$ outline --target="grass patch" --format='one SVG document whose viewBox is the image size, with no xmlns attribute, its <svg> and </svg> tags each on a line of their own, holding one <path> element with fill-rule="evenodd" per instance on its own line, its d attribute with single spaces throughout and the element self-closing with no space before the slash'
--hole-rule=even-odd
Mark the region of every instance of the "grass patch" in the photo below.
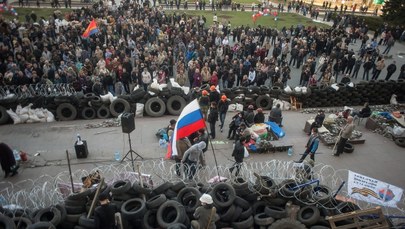
<svg viewBox="0 0 405 229">
<path fill-rule="evenodd" d="M 53 14 L 55 12 L 54 11 L 58 10 L 62 12 L 62 14 L 64 14 L 72 11 L 72 9 L 61 8 L 57 9 L 45 8 L 15 8 L 18 14 L 17 19 L 18 18 L 19 21 L 25 21 L 25 15 L 29 14 L 30 15 L 33 11 L 36 14 L 38 19 L 42 17 L 44 17 L 47 21 L 49 17 L 49 16 Z M 11 20 L 17 17 L 14 16 L 8 12 L 3 12 L 2 16 L 7 20 Z"/>
<path fill-rule="evenodd" d="M 276 18 L 273 16 L 262 16 L 256 20 L 256 25 L 266 26 L 281 28 L 284 26 L 288 28 L 292 25 L 295 27 L 299 24 L 306 26 L 316 26 L 322 28 L 327 28 L 331 27 L 322 23 L 315 22 L 308 18 L 297 14 L 291 13 L 280 13 L 277 21 L 273 20 Z M 216 12 L 219 22 L 226 22 L 230 21 L 232 26 L 241 26 L 241 25 L 253 27 L 255 26 L 252 19 L 252 12 L 246 12 L 224 11 L 220 12 Z M 166 10 L 166 14 L 170 14 L 174 12 L 183 14 L 184 12 L 188 15 L 195 16 L 204 16 L 207 20 L 208 25 L 211 25 L 214 13 L 215 12 L 209 11 L 180 11 Z"/>
<path fill-rule="evenodd" d="M 280 29 L 284 26 L 288 28 L 292 25 L 295 27 L 299 24 L 306 26 L 315 26 L 323 28 L 326 28 L 330 26 L 320 23 L 314 22 L 310 19 L 297 14 L 291 13 L 280 13 L 277 21 L 273 20 L 276 18 L 273 16 L 263 16 L 257 19 L 256 24 L 253 23 L 252 16 L 253 13 L 250 11 L 241 12 L 231 11 L 216 11 L 215 13 L 217 14 L 219 22 L 224 22 L 227 24 L 229 20 L 232 26 L 243 26 L 241 25 L 252 27 L 260 25 L 268 27 L 269 26 L 274 28 L 275 27 Z M 25 21 L 25 15 L 29 14 L 33 11 L 37 14 L 38 18 L 43 17 L 47 19 L 54 13 L 55 9 L 27 8 L 16 8 L 18 15 L 18 19 L 21 21 Z M 214 12 L 210 11 L 198 11 L 166 10 L 166 14 L 171 14 L 175 12 L 181 14 L 185 13 L 191 16 L 199 16 L 203 15 L 207 20 L 207 24 L 211 26 Z M 3 14 L 4 17 L 9 20 L 16 18 L 8 12 Z M 64 9 L 60 8 L 59 10 L 64 14 L 73 11 L 70 9 Z"/>
</svg>

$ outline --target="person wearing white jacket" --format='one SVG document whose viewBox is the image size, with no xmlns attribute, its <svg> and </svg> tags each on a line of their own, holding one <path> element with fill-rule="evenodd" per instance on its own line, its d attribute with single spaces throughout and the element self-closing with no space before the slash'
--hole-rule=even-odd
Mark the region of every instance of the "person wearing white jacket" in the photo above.
<svg viewBox="0 0 405 229">
<path fill-rule="evenodd" d="M 319 73 L 317 72 L 322 68 L 323 64 L 327 61 L 327 57 L 325 53 L 319 58 L 318 63 L 318 67 L 316 71 L 315 72 L 315 73 Z"/>
<path fill-rule="evenodd" d="M 254 85 L 256 81 L 256 72 L 253 67 L 251 67 L 249 72 L 248 75 L 248 79 L 249 85 Z"/>
</svg>

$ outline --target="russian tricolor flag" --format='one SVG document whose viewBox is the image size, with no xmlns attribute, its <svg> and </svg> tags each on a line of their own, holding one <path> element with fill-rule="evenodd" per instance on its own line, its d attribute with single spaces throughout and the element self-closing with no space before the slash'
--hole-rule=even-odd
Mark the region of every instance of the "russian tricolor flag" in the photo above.
<svg viewBox="0 0 405 229">
<path fill-rule="evenodd" d="M 205 127 L 205 122 L 200 108 L 197 99 L 196 99 L 185 106 L 178 119 L 173 133 L 171 145 L 171 156 L 176 156 L 177 152 L 176 143 L 179 139 L 190 136 L 193 133 Z"/>
<path fill-rule="evenodd" d="M 82 35 L 83 38 L 87 38 L 92 35 L 97 33 L 99 31 L 97 27 L 97 25 L 94 19 L 90 22 L 90 23 L 85 31 Z"/>
</svg>

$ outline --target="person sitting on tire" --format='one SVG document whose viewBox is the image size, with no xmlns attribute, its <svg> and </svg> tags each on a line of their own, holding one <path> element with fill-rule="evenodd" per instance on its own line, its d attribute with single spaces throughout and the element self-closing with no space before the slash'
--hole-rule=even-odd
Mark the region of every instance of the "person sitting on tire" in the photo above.
<svg viewBox="0 0 405 229">
<path fill-rule="evenodd" d="M 265 117 L 263 113 L 263 109 L 261 108 L 259 108 L 256 110 L 257 112 L 254 117 L 254 122 L 255 124 L 264 123 Z"/>
<path fill-rule="evenodd" d="M 319 110 L 319 112 L 315 118 L 314 122 L 312 123 L 310 127 L 310 132 L 306 134 L 309 135 L 310 135 L 313 128 L 315 127 L 319 128 L 322 127 L 324 119 L 325 119 L 325 115 L 323 110 Z"/>
<path fill-rule="evenodd" d="M 249 105 L 247 111 L 243 112 L 243 117 L 245 121 L 245 123 L 247 127 L 251 127 L 254 123 L 254 118 L 255 114 L 254 113 L 254 109 L 253 105 Z"/>
<path fill-rule="evenodd" d="M 218 214 L 216 213 L 216 209 L 213 205 L 213 200 L 210 194 L 203 194 L 200 198 L 201 206 L 197 207 L 193 215 L 195 219 L 191 221 L 191 223 L 192 229 L 216 229 L 216 227 L 215 222 L 219 220 L 220 218 Z"/>
<path fill-rule="evenodd" d="M 364 107 L 359 111 L 354 111 L 352 114 L 352 115 L 354 118 L 355 119 L 361 118 L 365 118 L 369 117 L 372 113 L 371 108 L 370 110 L 369 104 L 367 101 L 364 105 Z"/>
<path fill-rule="evenodd" d="M 277 104 L 276 107 L 272 108 L 270 112 L 269 118 L 268 120 L 276 123 L 281 127 L 283 126 L 282 123 L 283 116 L 282 118 L 282 112 L 280 108 L 280 104 Z"/>
<path fill-rule="evenodd" d="M 119 211 L 118 207 L 114 204 L 111 204 L 109 198 L 109 194 L 107 193 L 101 193 L 99 196 L 100 207 L 99 205 L 96 209 L 95 208 L 94 215 L 95 229 L 113 229 L 117 228 L 117 226 L 115 222 L 115 214 Z"/>
</svg>

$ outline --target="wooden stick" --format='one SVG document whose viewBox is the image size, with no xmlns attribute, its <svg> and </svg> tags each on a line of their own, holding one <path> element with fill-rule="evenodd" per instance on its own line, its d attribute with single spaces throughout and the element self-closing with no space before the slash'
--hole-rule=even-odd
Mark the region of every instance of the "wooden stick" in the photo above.
<svg viewBox="0 0 405 229">
<path fill-rule="evenodd" d="M 72 174 L 70 160 L 69 154 L 67 149 L 66 151 L 66 154 L 67 158 L 68 166 L 70 178 L 71 183 L 72 193 L 74 193 L 74 187 Z"/>
<path fill-rule="evenodd" d="M 143 185 L 143 181 L 142 176 L 140 170 L 140 166 L 138 162 L 137 165 L 137 169 L 139 177 L 139 180 L 141 188 L 145 187 Z M 141 194 L 142 199 L 145 201 L 146 201 L 146 199 L 145 194 Z"/>
<path fill-rule="evenodd" d="M 90 218 L 91 214 L 92 214 L 96 204 L 96 202 L 98 199 L 101 188 L 103 186 L 104 182 L 104 177 L 103 177 L 100 182 L 97 188 L 94 198 L 93 198 L 91 206 L 87 215 L 87 218 Z"/>
</svg>

